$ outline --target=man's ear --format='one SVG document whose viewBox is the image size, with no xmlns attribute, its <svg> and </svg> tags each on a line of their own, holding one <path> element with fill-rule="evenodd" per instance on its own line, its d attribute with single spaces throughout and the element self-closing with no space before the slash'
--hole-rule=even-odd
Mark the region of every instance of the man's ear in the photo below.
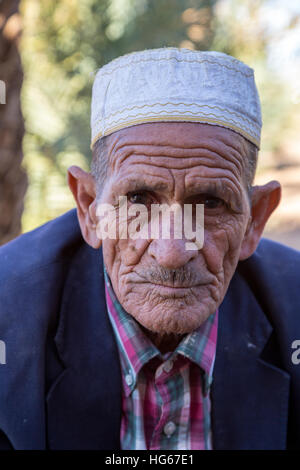
<svg viewBox="0 0 300 470">
<path fill-rule="evenodd" d="M 279 182 L 275 181 L 272 181 L 267 184 L 262 186 L 255 186 L 252 188 L 251 201 L 251 216 L 242 244 L 239 260 L 244 260 L 251 256 L 255 251 L 260 239 L 266 223 L 272 213 L 279 204 L 281 196 L 281 186 Z"/>
<path fill-rule="evenodd" d="M 99 248 L 101 244 L 101 240 L 97 237 L 96 228 L 97 221 L 96 214 L 96 190 L 94 178 L 91 174 L 84 171 L 80 168 L 76 166 L 71 166 L 68 170 L 68 183 L 77 204 L 77 213 L 82 235 L 86 242 L 95 249 Z"/>
</svg>

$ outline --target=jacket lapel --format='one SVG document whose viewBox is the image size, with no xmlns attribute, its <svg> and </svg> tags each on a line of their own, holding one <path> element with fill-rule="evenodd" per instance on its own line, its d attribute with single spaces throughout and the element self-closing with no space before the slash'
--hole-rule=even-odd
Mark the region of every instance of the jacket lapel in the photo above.
<svg viewBox="0 0 300 470">
<path fill-rule="evenodd" d="M 214 376 L 212 387 L 212 425 L 213 445 L 214 449 L 286 449 L 289 390 L 290 375 L 273 364 L 271 360 L 264 359 L 264 350 L 269 349 L 268 358 L 272 357 L 272 349 L 268 346 L 272 344 L 272 328 L 256 299 L 242 277 L 236 272 L 231 282 L 230 287 L 220 308 L 218 338 Z"/>
<path fill-rule="evenodd" d="M 103 268 L 101 251 L 96 251 L 84 244 L 75 256 L 68 275 L 64 289 L 60 319 L 55 338 L 56 347 L 61 361 L 63 365 L 63 369 L 52 385 L 47 395 L 48 444 L 51 449 L 117 449 L 121 446 L 119 441 L 121 412 L 121 378 L 118 354 L 108 317 L 107 318 L 104 290 Z"/>
</svg>

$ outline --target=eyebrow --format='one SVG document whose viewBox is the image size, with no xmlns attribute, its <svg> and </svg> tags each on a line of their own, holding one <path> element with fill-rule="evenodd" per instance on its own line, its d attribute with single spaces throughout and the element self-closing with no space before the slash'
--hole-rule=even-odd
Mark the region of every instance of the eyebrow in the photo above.
<svg viewBox="0 0 300 470">
<path fill-rule="evenodd" d="M 225 202 L 229 203 L 234 211 L 241 212 L 242 210 L 242 203 L 240 194 L 231 187 L 226 181 L 221 181 L 218 177 L 214 180 L 199 182 L 195 182 L 189 185 L 189 192 L 191 196 L 197 196 L 195 195 L 205 194 L 225 200 Z"/>
<path fill-rule="evenodd" d="M 185 199 L 202 194 L 205 194 L 222 199 L 231 206 L 234 211 L 238 212 L 242 212 L 242 203 L 239 194 L 230 187 L 228 183 L 225 183 L 218 178 L 215 180 L 193 181 L 186 188 L 186 194 Z M 136 191 L 163 192 L 169 188 L 169 184 L 163 181 L 154 181 L 149 184 L 145 177 L 127 177 L 125 181 L 117 181 L 112 184 L 112 190 L 118 194 L 123 193 L 125 194 Z"/>
<path fill-rule="evenodd" d="M 154 180 L 150 185 L 145 178 L 128 177 L 125 181 L 117 181 L 114 183 L 112 185 L 113 190 L 116 190 L 116 192 L 121 192 L 144 191 L 163 191 L 167 190 L 169 186 L 167 182 L 159 181 L 154 182 Z"/>
</svg>

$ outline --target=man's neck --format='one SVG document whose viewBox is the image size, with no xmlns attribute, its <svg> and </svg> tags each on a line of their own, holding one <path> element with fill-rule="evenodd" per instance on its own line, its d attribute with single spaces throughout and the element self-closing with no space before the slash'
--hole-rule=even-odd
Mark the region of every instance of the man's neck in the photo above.
<svg viewBox="0 0 300 470">
<path fill-rule="evenodd" d="M 170 334 L 161 334 L 153 332 L 140 325 L 144 333 L 157 348 L 162 354 L 164 354 L 168 352 L 173 352 L 181 341 L 184 335 Z"/>
</svg>

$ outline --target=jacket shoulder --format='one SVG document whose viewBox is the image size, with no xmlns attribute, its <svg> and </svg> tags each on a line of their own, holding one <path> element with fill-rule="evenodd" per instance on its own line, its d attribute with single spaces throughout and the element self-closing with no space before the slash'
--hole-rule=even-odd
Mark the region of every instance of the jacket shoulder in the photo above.
<svg viewBox="0 0 300 470">
<path fill-rule="evenodd" d="M 18 343 L 23 345 L 25 350 L 31 350 L 28 344 L 34 336 L 36 345 L 43 341 L 49 327 L 55 326 L 60 309 L 61 298 L 67 274 L 75 255 L 84 245 L 76 215 L 76 211 L 72 210 L 60 217 L 38 228 L 19 237 L 0 248 L 0 325 L 1 339 L 15 343 L 19 336 Z"/>
<path fill-rule="evenodd" d="M 72 210 L 32 231 L 24 234 L 18 237 L 12 241 L 0 247 L 0 285 L 16 278 L 28 276 L 35 271 L 42 269 L 48 265 L 52 264 L 66 258 L 71 257 L 72 254 L 83 241 L 78 223 L 75 209 Z"/>
<path fill-rule="evenodd" d="M 300 288 L 300 252 L 296 250 L 284 245 L 265 238 L 262 238 L 254 254 L 247 260 L 240 263 L 240 267 L 245 274 L 253 278 L 256 278 L 256 283 L 259 282 L 263 285 L 266 283 L 270 284 L 274 289 L 285 290 L 285 293 L 292 288 Z"/>
<path fill-rule="evenodd" d="M 248 259 L 239 263 L 237 270 L 244 279 L 254 294 L 273 326 L 277 325 L 278 330 L 280 334 L 293 335 L 300 335 L 300 299 L 299 295 L 300 287 L 300 252 L 276 242 L 266 239 L 262 239 L 255 253 Z"/>
<path fill-rule="evenodd" d="M 297 250 L 277 242 L 270 240 L 271 239 L 262 238 L 255 253 L 255 257 L 258 258 L 264 259 L 264 261 L 275 265 L 281 265 L 281 267 L 288 271 L 289 270 L 300 266 L 300 251 Z"/>
</svg>

